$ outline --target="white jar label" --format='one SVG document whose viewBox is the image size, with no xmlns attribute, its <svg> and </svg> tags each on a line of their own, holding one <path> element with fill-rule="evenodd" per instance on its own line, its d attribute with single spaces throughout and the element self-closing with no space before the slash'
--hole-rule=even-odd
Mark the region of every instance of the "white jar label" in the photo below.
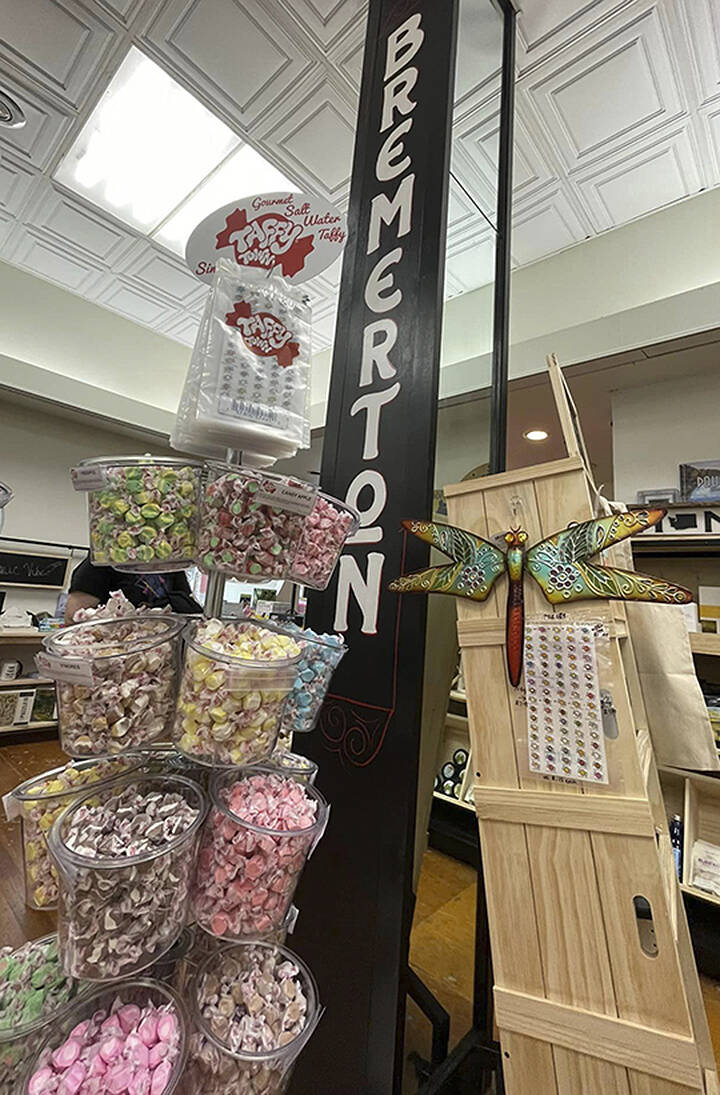
<svg viewBox="0 0 720 1095">
<path fill-rule="evenodd" d="M 92 686 L 94 682 L 91 662 L 79 657 L 69 657 L 56 655 L 45 652 L 40 652 L 35 657 L 36 666 L 41 674 L 57 681 L 87 686 Z"/>
<path fill-rule="evenodd" d="M 316 500 L 316 492 L 311 488 L 305 485 L 283 484 L 272 484 L 271 489 L 260 489 L 253 496 L 254 501 L 277 509 L 306 516 L 312 511 Z"/>
<path fill-rule="evenodd" d="M 75 467 L 71 469 L 71 478 L 73 486 L 76 491 L 93 491 L 101 489 L 107 484 L 107 479 L 105 469 L 100 466 L 89 466 L 85 467 Z"/>
</svg>

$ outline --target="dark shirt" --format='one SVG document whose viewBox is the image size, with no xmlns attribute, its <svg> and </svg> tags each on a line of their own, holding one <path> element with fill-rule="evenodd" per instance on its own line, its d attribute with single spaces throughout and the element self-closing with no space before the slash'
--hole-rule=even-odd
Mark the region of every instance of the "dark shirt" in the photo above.
<svg viewBox="0 0 720 1095">
<path fill-rule="evenodd" d="M 194 600 L 184 571 L 166 573 L 140 574 L 119 571 L 112 567 L 94 566 L 86 559 L 73 570 L 69 593 L 81 592 L 98 598 L 101 604 L 107 603 L 111 593 L 120 590 L 134 606 L 165 607 L 169 605 L 174 612 L 197 614 L 202 612 L 200 605 Z"/>
</svg>

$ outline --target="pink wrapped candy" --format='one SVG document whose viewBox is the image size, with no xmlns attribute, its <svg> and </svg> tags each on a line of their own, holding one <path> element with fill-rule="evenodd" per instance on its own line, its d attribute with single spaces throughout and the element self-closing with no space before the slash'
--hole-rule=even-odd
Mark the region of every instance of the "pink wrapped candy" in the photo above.
<svg viewBox="0 0 720 1095">
<path fill-rule="evenodd" d="M 124 982 L 117 992 L 106 988 L 78 1000 L 76 1008 L 62 1027 L 64 1039 L 60 1040 L 56 1030 L 43 1048 L 25 1086 L 25 1095 L 168 1095 L 175 1089 L 183 1069 L 186 1050 L 186 1024 L 180 1004 L 172 990 L 153 982 Z"/>
<path fill-rule="evenodd" d="M 203 829 L 193 894 L 194 912 L 199 925 L 214 936 L 239 939 L 266 933 L 283 922 L 307 858 L 324 831 L 328 812 L 327 803 L 316 789 L 281 774 L 275 769 L 258 765 L 244 770 L 240 778 L 233 772 L 217 773 L 211 791 L 213 807 Z"/>
<path fill-rule="evenodd" d="M 327 587 L 346 541 L 356 530 L 359 524 L 359 515 L 352 507 L 320 492 L 317 497 L 313 510 L 304 522 L 296 554 L 287 576 L 291 580 L 319 590 Z"/>
</svg>

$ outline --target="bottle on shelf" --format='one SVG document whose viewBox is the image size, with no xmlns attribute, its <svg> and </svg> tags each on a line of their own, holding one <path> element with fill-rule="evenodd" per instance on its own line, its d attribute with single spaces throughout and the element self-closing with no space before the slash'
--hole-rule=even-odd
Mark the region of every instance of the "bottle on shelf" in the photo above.
<svg viewBox="0 0 720 1095">
<path fill-rule="evenodd" d="M 678 878 L 682 879 L 683 836 L 683 821 L 680 815 L 675 814 L 670 821 L 669 826 L 670 839 Z"/>
</svg>

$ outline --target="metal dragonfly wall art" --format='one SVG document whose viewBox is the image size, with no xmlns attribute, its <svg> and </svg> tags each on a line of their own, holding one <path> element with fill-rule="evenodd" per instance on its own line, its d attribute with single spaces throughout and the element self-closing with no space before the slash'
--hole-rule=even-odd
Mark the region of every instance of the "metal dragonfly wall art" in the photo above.
<svg viewBox="0 0 720 1095">
<path fill-rule="evenodd" d="M 438 549 L 454 561 L 449 564 L 431 567 L 396 579 L 388 585 L 391 590 L 403 593 L 443 593 L 484 602 L 498 577 L 507 572 L 509 583 L 506 618 L 506 652 L 509 680 L 516 687 L 521 679 L 524 644 L 524 573 L 529 572 L 551 604 L 559 605 L 582 600 L 604 599 L 675 604 L 691 603 L 693 596 L 687 589 L 664 580 L 643 574 L 600 565 L 588 560 L 603 550 L 658 523 L 667 512 L 663 509 L 641 509 L 574 524 L 527 548 L 528 534 L 520 528 L 504 533 L 500 546 L 465 530 L 444 524 L 411 520 L 403 521 L 403 526 L 414 535 Z"/>
</svg>

